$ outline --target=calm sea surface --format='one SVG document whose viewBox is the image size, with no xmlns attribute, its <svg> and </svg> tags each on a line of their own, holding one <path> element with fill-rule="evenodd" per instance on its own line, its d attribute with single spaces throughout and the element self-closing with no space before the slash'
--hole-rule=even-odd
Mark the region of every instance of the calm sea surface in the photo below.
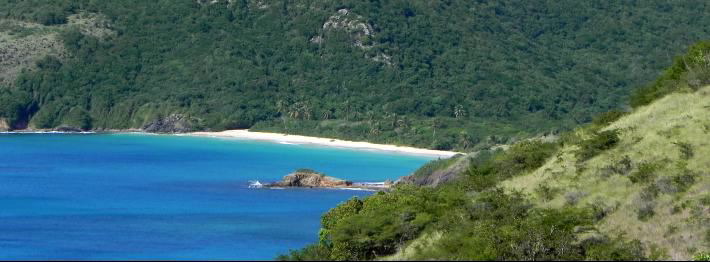
<svg viewBox="0 0 710 262">
<path fill-rule="evenodd" d="M 321 214 L 337 204 L 354 196 L 367 196 L 370 192 L 320 189 L 296 189 L 274 190 L 248 188 L 249 180 L 274 181 L 298 168 L 311 168 L 333 176 L 358 181 L 380 181 L 406 175 L 430 159 L 423 157 L 312 146 L 209 138 L 123 134 L 0 134 L 0 260 L 19 259 L 268 259 L 316 240 Z"/>
</svg>

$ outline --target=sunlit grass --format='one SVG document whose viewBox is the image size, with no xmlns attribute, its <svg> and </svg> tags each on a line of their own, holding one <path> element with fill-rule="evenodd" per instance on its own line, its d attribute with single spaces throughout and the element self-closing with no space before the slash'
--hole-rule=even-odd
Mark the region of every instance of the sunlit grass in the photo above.
<svg viewBox="0 0 710 262">
<path fill-rule="evenodd" d="M 613 234 L 625 233 L 627 237 L 641 240 L 651 249 L 661 250 L 673 259 L 688 259 L 702 250 L 710 223 L 710 213 L 708 207 L 701 204 L 701 199 L 709 196 L 708 172 L 710 168 L 710 86 L 694 92 L 674 93 L 619 119 L 599 131 L 618 130 L 620 141 L 616 146 L 586 161 L 578 161 L 574 152 L 578 150 L 577 146 L 567 145 L 540 168 L 526 175 L 515 177 L 501 183 L 510 190 L 520 190 L 528 194 L 541 207 L 560 207 L 566 205 L 583 206 L 600 203 L 613 210 L 598 224 L 601 232 Z M 660 193 L 651 201 L 641 199 L 641 193 L 662 178 L 668 179 L 685 173 L 694 174 L 694 184 L 684 192 Z M 649 184 L 631 182 L 628 177 L 642 163 L 657 163 L 659 167 Z M 643 203 L 654 207 L 652 216 L 644 221 L 639 219 L 638 210 Z M 589 139 L 593 126 L 576 130 L 575 135 L 580 139 Z M 622 163 L 625 157 L 630 161 L 630 170 L 624 170 Z M 541 194 L 543 186 L 549 193 L 545 199 Z M 685 153 L 680 149 L 686 147 Z"/>
</svg>

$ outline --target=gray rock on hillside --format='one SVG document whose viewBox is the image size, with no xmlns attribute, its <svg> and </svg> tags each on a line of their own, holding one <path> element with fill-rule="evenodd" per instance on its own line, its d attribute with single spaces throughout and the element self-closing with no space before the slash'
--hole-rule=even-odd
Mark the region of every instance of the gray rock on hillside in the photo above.
<svg viewBox="0 0 710 262">
<path fill-rule="evenodd" d="M 194 127 L 190 118 L 184 115 L 180 114 L 172 114 L 166 117 L 158 118 L 149 123 L 143 126 L 143 130 L 147 132 L 158 133 L 181 133 L 194 131 Z"/>
</svg>

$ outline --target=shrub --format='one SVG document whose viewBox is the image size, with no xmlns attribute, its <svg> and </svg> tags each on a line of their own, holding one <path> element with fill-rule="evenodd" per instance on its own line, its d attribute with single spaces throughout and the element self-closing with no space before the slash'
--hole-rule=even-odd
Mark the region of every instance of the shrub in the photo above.
<svg viewBox="0 0 710 262">
<path fill-rule="evenodd" d="M 618 261 L 645 260 L 643 244 L 637 240 L 626 241 L 620 235 L 614 239 L 602 238 L 601 240 L 593 241 L 587 241 L 583 244 L 586 260 L 593 261 Z"/>
<path fill-rule="evenodd" d="M 677 232 L 679 228 L 677 225 L 668 225 L 667 228 L 666 233 L 665 231 L 664 237 L 667 237 L 676 233 L 678 233 Z"/>
<path fill-rule="evenodd" d="M 596 133 L 590 138 L 582 141 L 576 153 L 577 157 L 579 161 L 584 161 L 589 159 L 595 156 L 604 151 L 612 148 L 617 145 L 620 140 L 617 130 L 609 130 Z"/>
<path fill-rule="evenodd" d="M 557 148 L 556 143 L 546 143 L 538 141 L 524 141 L 513 145 L 506 151 L 493 154 L 487 154 L 483 156 L 486 160 L 481 160 L 477 158 L 472 160 L 470 165 L 466 172 L 466 179 L 462 183 L 462 187 L 470 190 L 481 191 L 493 187 L 500 181 L 520 174 L 526 171 L 533 170 L 541 166 L 545 163 L 546 159 L 553 155 Z"/>
<path fill-rule="evenodd" d="M 326 247 L 322 245 L 318 244 L 311 244 L 301 249 L 295 250 L 290 250 L 288 254 L 283 254 L 276 257 L 276 261 L 329 261 L 330 250 Z"/>
<path fill-rule="evenodd" d="M 604 127 L 617 120 L 628 113 L 620 111 L 610 111 L 608 112 L 602 113 L 598 115 L 593 119 L 592 124 L 598 127 Z"/>
<path fill-rule="evenodd" d="M 691 46 L 687 54 L 675 59 L 673 65 L 668 69 L 656 80 L 651 84 L 634 91 L 630 98 L 630 105 L 635 108 L 649 104 L 655 100 L 686 86 L 697 88 L 699 86 L 710 83 L 710 72 L 708 69 L 709 64 L 706 62 L 708 54 L 710 50 L 710 41 L 704 41 Z"/>
<path fill-rule="evenodd" d="M 696 261 L 710 261 L 710 252 L 701 252 L 699 253 L 698 253 L 693 256 L 693 260 Z"/>
<path fill-rule="evenodd" d="M 560 190 L 559 188 L 555 188 L 551 187 L 546 184 L 540 184 L 535 190 L 536 194 L 544 201 L 549 201 L 553 199 L 558 194 L 559 194 Z"/>
<path fill-rule="evenodd" d="M 679 147 L 680 155 L 681 159 L 683 159 L 687 160 L 693 157 L 694 156 L 694 152 L 691 144 L 683 142 L 674 142 L 673 144 Z"/>
<path fill-rule="evenodd" d="M 597 221 L 601 220 L 614 211 L 616 207 L 607 204 L 601 199 L 597 199 L 592 203 L 588 204 L 588 208 L 591 209 L 593 217 Z"/>
<path fill-rule="evenodd" d="M 467 171 L 467 181 L 466 185 L 467 189 L 471 190 L 480 191 L 490 188 L 496 185 L 499 180 L 496 176 L 495 170 L 489 166 L 480 166 L 472 164 Z"/>
<path fill-rule="evenodd" d="M 670 177 L 666 177 L 659 179 L 656 183 L 656 185 L 662 193 L 671 194 L 675 193 L 684 192 L 688 190 L 695 182 L 695 175 L 691 173 L 685 173 L 677 175 Z"/>
<path fill-rule="evenodd" d="M 613 174 L 624 175 L 626 175 L 632 168 L 632 162 L 629 156 L 625 155 L 623 158 L 616 162 L 606 166 L 601 169 L 600 175 L 605 178 L 608 177 Z"/>
<path fill-rule="evenodd" d="M 655 202 L 649 201 L 643 201 L 637 211 L 637 219 L 641 220 L 642 221 L 646 221 L 655 215 L 655 210 L 654 212 L 655 206 Z"/>
<path fill-rule="evenodd" d="M 691 173 L 682 173 L 684 174 L 677 175 L 671 178 L 674 185 L 678 188 L 678 192 L 684 192 L 692 186 L 695 182 L 695 175 Z"/>
<path fill-rule="evenodd" d="M 655 203 L 654 201 L 657 197 L 659 193 L 659 189 L 655 184 L 651 184 L 643 189 L 640 193 L 639 198 L 640 198 L 637 210 L 636 211 L 638 220 L 645 221 L 647 220 L 655 215 Z"/>
<path fill-rule="evenodd" d="M 503 154 L 494 159 L 495 167 L 499 174 L 506 178 L 516 175 L 523 171 L 527 171 L 535 169 L 543 165 L 546 159 L 550 157 L 557 149 L 557 145 L 554 143 L 546 143 L 538 141 L 523 141 L 512 146 Z"/>
<path fill-rule="evenodd" d="M 643 189 L 640 193 L 640 199 L 644 201 L 650 201 L 655 200 L 658 195 L 660 190 L 659 189 L 655 184 L 651 184 Z"/>
<path fill-rule="evenodd" d="M 650 247 L 649 252 L 649 259 L 653 261 L 659 261 L 668 260 L 669 258 L 667 249 L 660 247 L 656 244 L 652 244 Z"/>
<path fill-rule="evenodd" d="M 587 195 L 587 193 L 582 191 L 576 191 L 572 192 L 568 192 L 565 194 L 565 198 L 566 204 L 572 206 L 576 205 L 579 201 L 580 200 Z"/>
<path fill-rule="evenodd" d="M 629 176 L 629 180 L 633 183 L 647 183 L 655 179 L 656 173 L 660 166 L 659 164 L 655 163 L 644 162 L 644 163 L 639 164 L 638 170 L 634 172 Z"/>
</svg>

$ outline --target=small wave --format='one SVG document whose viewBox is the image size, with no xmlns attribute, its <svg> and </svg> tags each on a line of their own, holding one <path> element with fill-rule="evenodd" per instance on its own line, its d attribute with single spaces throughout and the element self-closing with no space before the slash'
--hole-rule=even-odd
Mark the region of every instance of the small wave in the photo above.
<svg viewBox="0 0 710 262">
<path fill-rule="evenodd" d="M 255 181 L 249 181 L 249 183 L 250 183 L 248 187 L 251 188 L 263 188 L 264 185 L 257 180 Z"/>
<path fill-rule="evenodd" d="M 294 145 L 299 145 L 296 143 L 294 143 L 281 141 L 277 143 L 279 143 L 279 144 Z"/>
<path fill-rule="evenodd" d="M 337 189 L 344 190 L 361 191 L 375 191 L 377 190 L 365 188 L 334 188 Z"/>
</svg>

